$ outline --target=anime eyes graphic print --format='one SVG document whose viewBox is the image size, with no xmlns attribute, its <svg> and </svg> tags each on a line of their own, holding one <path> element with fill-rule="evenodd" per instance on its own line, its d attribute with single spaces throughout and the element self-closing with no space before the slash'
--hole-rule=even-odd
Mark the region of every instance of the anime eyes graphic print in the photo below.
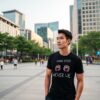
<svg viewBox="0 0 100 100">
<path fill-rule="evenodd" d="M 61 65 L 56 65 L 55 70 L 56 71 L 60 71 L 61 69 Z"/>
<path fill-rule="evenodd" d="M 70 66 L 66 65 L 64 65 L 64 69 L 63 67 L 64 72 L 69 72 L 70 70 Z"/>
<path fill-rule="evenodd" d="M 65 72 L 69 72 L 70 70 L 70 66 L 66 65 L 64 65 L 63 70 Z M 56 65 L 55 70 L 55 71 L 59 72 L 57 71 L 61 71 L 61 65 Z"/>
</svg>

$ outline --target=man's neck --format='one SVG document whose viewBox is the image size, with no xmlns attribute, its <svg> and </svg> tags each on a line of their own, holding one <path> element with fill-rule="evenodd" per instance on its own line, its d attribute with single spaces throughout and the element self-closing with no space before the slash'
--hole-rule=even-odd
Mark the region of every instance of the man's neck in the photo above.
<svg viewBox="0 0 100 100">
<path fill-rule="evenodd" d="M 70 50 L 67 49 L 69 48 L 62 48 L 64 49 L 60 49 L 60 51 L 59 51 L 61 55 L 65 56 L 69 55 L 70 51 Z"/>
</svg>

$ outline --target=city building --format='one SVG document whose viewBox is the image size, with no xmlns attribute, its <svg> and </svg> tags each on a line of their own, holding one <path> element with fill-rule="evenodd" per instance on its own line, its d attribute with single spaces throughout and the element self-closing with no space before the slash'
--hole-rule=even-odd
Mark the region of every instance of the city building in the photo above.
<svg viewBox="0 0 100 100">
<path fill-rule="evenodd" d="M 73 42 L 76 43 L 76 52 L 78 56 L 78 43 L 80 36 L 86 35 L 88 33 L 92 31 L 100 31 L 100 0 L 74 0 L 74 3 L 73 10 L 70 9 L 70 13 L 72 13 L 72 21 L 70 21 L 71 27 L 72 30 L 71 30 L 73 34 Z"/>
<path fill-rule="evenodd" d="M 81 0 L 74 0 L 74 5 L 72 6 L 71 4 L 70 9 L 70 29 L 72 33 L 73 37 L 73 42 L 77 42 L 75 41 L 79 38 L 77 37 L 82 34 L 81 28 L 82 30 L 82 25 L 80 24 L 81 22 L 81 14 L 80 16 L 81 12 L 81 8 L 80 10 L 81 6 Z"/>
<path fill-rule="evenodd" d="M 82 34 L 89 33 L 87 32 L 94 31 L 100 31 L 100 0 L 82 0 L 81 6 L 83 7 L 81 7 L 82 11 L 82 21 L 81 19 L 82 23 Z"/>
<path fill-rule="evenodd" d="M 37 34 L 41 36 L 43 39 L 43 41 L 48 43 L 47 34 L 47 27 L 43 26 L 45 27 L 41 26 L 43 27 L 38 28 L 36 32 L 37 32 Z"/>
<path fill-rule="evenodd" d="M 48 27 L 47 32 L 48 44 L 48 48 L 50 48 L 53 52 L 53 47 L 54 49 L 53 44 L 53 31 L 49 28 Z"/>
<path fill-rule="evenodd" d="M 38 42 L 39 46 L 43 47 L 43 41 L 42 37 L 37 34 L 33 32 L 32 31 L 32 35 L 31 40 L 34 40 L 37 44 Z"/>
<path fill-rule="evenodd" d="M 25 32 L 25 36 L 27 40 L 31 40 L 32 36 L 32 31 L 28 29 L 26 29 Z"/>
<path fill-rule="evenodd" d="M 35 24 L 35 32 L 44 38 L 44 41 L 46 41 L 47 42 L 47 39 L 46 38 L 47 38 L 47 35 L 45 36 L 45 34 L 47 34 L 47 28 L 51 29 L 53 31 L 53 38 L 57 36 L 58 33 L 59 23 L 58 21 L 55 21 L 55 22 L 50 22 L 50 23 L 37 23 L 37 24 Z M 41 32 L 39 31 L 41 29 Z M 43 35 L 41 35 L 42 33 Z M 44 32 L 44 35 L 43 32 Z M 44 32 L 45 31 L 45 32 Z M 45 38 L 44 38 L 45 37 Z"/>
<path fill-rule="evenodd" d="M 77 14 L 78 21 L 77 19 L 78 23 L 78 34 L 80 34 L 81 36 L 82 32 L 82 14 L 81 16 L 82 11 L 81 6 L 82 8 L 81 3 L 82 5 L 82 0 L 77 0 L 77 10 L 78 16 Z"/>
<path fill-rule="evenodd" d="M 70 9 L 70 14 L 71 12 L 70 18 L 71 16 L 70 21 L 70 26 L 71 26 L 70 28 L 73 34 L 74 34 L 74 38 L 76 38 L 83 35 L 89 33 L 87 32 L 96 31 L 100 31 L 100 0 L 74 0 L 74 4 L 73 9 L 71 6 Z"/>
<path fill-rule="evenodd" d="M 48 24 L 46 23 L 36 23 L 34 26 L 35 33 L 39 34 L 38 32 L 38 28 L 39 29 L 42 27 L 46 27 L 47 29 Z"/>
<path fill-rule="evenodd" d="M 48 23 L 48 28 L 50 28 L 53 32 L 53 38 L 54 44 L 56 44 L 57 34 L 58 36 L 59 23 L 60 22 L 56 21 L 54 22 Z M 54 48 L 55 50 L 57 49 L 55 48 Z"/>
<path fill-rule="evenodd" d="M 58 21 L 55 21 L 55 22 L 50 22 L 50 23 L 37 23 L 37 24 L 35 24 L 35 32 L 38 34 L 43 38 L 44 44 L 48 44 L 48 47 L 50 47 L 53 51 L 56 51 L 56 49 L 55 46 L 52 46 L 50 47 L 50 43 L 51 45 L 53 44 L 53 45 L 56 44 L 56 38 L 58 33 L 59 23 Z M 50 38 L 50 37 L 48 38 L 48 33 L 49 33 L 49 31 L 51 31 L 52 35 L 53 38 Z M 50 41 L 52 41 L 50 42 Z M 51 42 L 53 42 L 51 43 Z"/>
<path fill-rule="evenodd" d="M 3 16 L 10 20 L 20 27 L 20 32 L 23 37 L 25 34 L 25 15 L 17 10 L 8 10 L 10 11 L 5 11 L 3 12 Z"/>
<path fill-rule="evenodd" d="M 20 35 L 20 29 L 18 25 L 17 25 L 13 22 L 1 15 L 0 16 L 0 32 L 3 33 L 9 33 L 9 35 L 14 36 L 14 37 Z"/>
<path fill-rule="evenodd" d="M 70 8 L 70 31 L 73 32 L 73 5 L 71 5 Z"/>
</svg>

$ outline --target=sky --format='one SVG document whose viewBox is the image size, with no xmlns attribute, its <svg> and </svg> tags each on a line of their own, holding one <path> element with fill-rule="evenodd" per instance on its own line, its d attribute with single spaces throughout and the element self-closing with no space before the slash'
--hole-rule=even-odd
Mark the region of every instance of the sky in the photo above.
<svg viewBox="0 0 100 100">
<path fill-rule="evenodd" d="M 30 29 L 34 31 L 34 24 L 37 23 L 46 23 L 55 21 L 59 21 L 59 27 L 60 29 L 63 28 L 70 30 L 70 22 L 69 7 L 71 5 L 74 3 L 74 0 L 0 0 L 0 14 L 2 14 L 1 12 L 3 11 L 15 9 L 20 11 L 21 12 L 25 14 L 26 22 L 26 29 Z"/>
</svg>

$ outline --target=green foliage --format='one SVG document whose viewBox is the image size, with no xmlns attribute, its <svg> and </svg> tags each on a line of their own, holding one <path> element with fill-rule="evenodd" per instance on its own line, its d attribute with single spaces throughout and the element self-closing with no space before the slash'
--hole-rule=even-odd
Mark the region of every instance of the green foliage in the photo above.
<svg viewBox="0 0 100 100">
<path fill-rule="evenodd" d="M 42 56 L 43 54 L 47 56 L 51 54 L 52 52 L 50 49 L 46 48 L 44 48 L 44 47 L 40 49 L 41 51 Z"/>
<path fill-rule="evenodd" d="M 96 54 L 96 53 L 100 48 L 100 32 L 90 32 L 88 33 L 87 34 L 87 35 L 82 36 L 79 41 L 79 50 L 82 52 L 80 53 L 87 54 L 85 53 L 92 54 Z"/>
<path fill-rule="evenodd" d="M 76 53 L 76 44 L 74 43 L 71 45 L 71 49 L 73 53 Z"/>
<path fill-rule="evenodd" d="M 8 35 L 8 33 L 0 33 L 0 51 L 4 50 L 6 46 L 7 40 L 6 42 Z"/>
<path fill-rule="evenodd" d="M 38 55 L 37 54 L 49 56 L 47 55 L 51 54 L 51 50 L 47 48 L 41 47 L 40 48 L 39 44 L 34 41 L 28 40 L 25 38 L 21 36 L 13 37 L 8 35 L 10 34 L 7 33 L 0 33 L 0 51 L 9 50 L 17 50 L 17 53 L 20 54 L 20 57 L 27 55 L 26 56 Z"/>
<path fill-rule="evenodd" d="M 16 48 L 18 52 L 27 51 L 27 43 L 28 45 L 26 38 L 22 37 L 23 36 L 19 36 L 15 38 L 15 42 Z"/>
<path fill-rule="evenodd" d="M 10 36 L 9 35 L 6 39 L 6 49 L 11 50 L 13 50 L 15 47 L 14 41 L 14 37 Z"/>
</svg>

